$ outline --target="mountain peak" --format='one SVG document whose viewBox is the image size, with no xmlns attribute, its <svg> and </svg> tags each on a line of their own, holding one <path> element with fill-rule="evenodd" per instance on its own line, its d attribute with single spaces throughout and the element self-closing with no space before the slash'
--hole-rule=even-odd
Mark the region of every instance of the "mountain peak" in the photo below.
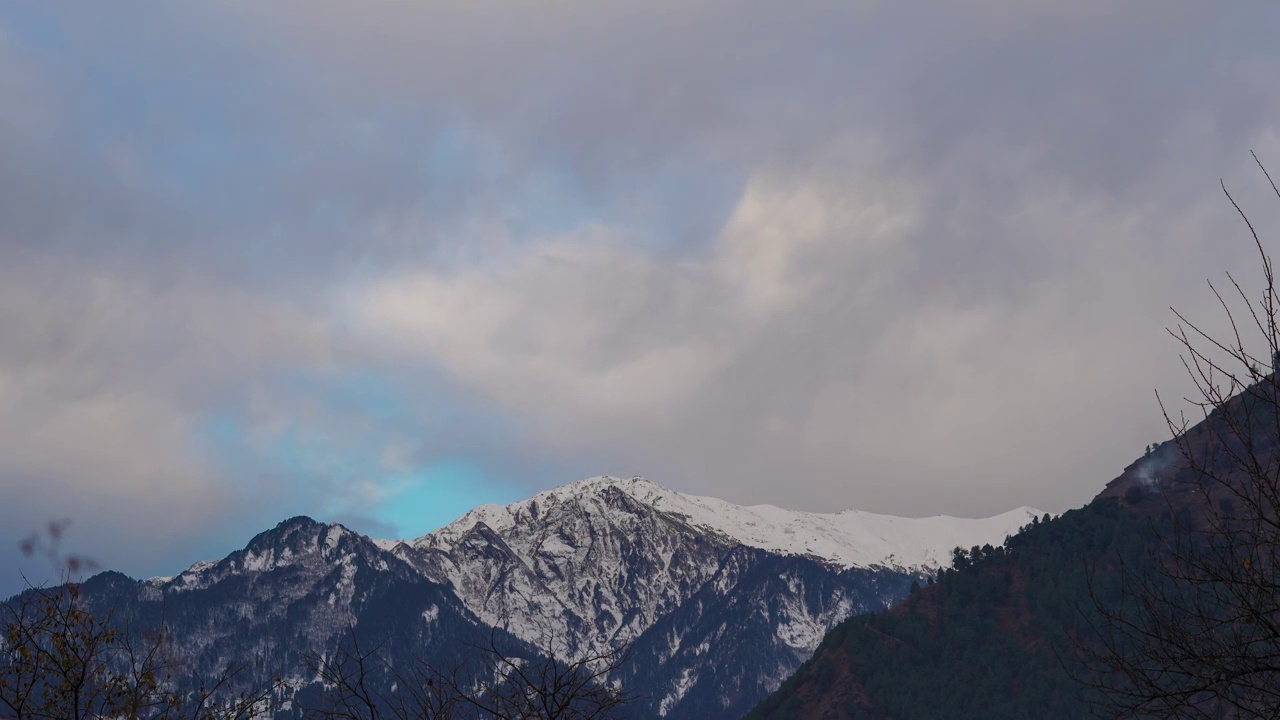
<svg viewBox="0 0 1280 720">
<path fill-rule="evenodd" d="M 788 555 L 809 557 L 841 568 L 882 567 L 927 571 L 948 565 L 953 547 L 999 543 L 1042 512 L 1025 506 L 992 517 L 975 519 L 940 516 L 910 519 L 849 509 L 834 514 L 794 511 L 770 505 L 741 506 L 716 498 L 684 494 L 640 477 L 624 479 L 610 476 L 594 476 L 537 493 L 531 498 L 506 505 L 480 505 L 450 524 L 411 542 L 415 547 L 449 548 L 478 523 L 483 523 L 501 536 L 518 526 L 547 522 L 549 510 L 571 502 L 592 514 L 627 513 L 630 509 L 599 499 L 608 494 L 619 493 L 654 512 L 702 532 L 708 532 L 728 542 Z"/>
<path fill-rule="evenodd" d="M 538 493 L 531 499 L 588 495 L 614 488 L 626 490 L 631 489 L 642 489 L 662 491 L 667 491 L 649 479 L 638 476 L 624 479 L 616 476 L 600 475 L 575 481 L 547 490 Z"/>
</svg>

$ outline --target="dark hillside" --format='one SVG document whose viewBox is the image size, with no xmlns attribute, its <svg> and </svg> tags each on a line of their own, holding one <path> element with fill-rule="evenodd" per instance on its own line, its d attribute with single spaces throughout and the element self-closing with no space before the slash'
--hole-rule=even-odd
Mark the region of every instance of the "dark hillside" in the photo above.
<svg viewBox="0 0 1280 720">
<path fill-rule="evenodd" d="M 1089 712 L 1062 661 L 1070 662 L 1071 637 L 1080 630 L 1080 608 L 1088 604 L 1090 560 L 1122 555 L 1141 559 L 1145 525 L 1112 498 L 1026 528 L 1003 547 L 984 547 L 958 554 L 956 567 L 888 612 L 858 616 L 832 630 L 813 658 L 747 717 L 752 719 L 889 718 L 896 720 L 935 718 L 990 720 L 1001 718 L 1080 718 Z M 1094 567 L 1094 587 L 1103 598 L 1118 588 L 1101 567 Z"/>
<path fill-rule="evenodd" d="M 1066 718 L 1076 719 L 1090 715 L 1083 688 L 1072 676 L 1089 677 L 1077 656 L 1079 644 L 1092 642 L 1098 617 L 1095 602 L 1108 609 L 1121 606 L 1122 563 L 1140 574 L 1153 567 L 1174 525 L 1194 528 L 1232 502 L 1232 488 L 1248 481 L 1239 469 L 1241 456 L 1249 455 L 1265 466 L 1277 462 L 1276 426 L 1260 416 L 1277 408 L 1270 380 L 1242 393 L 1185 434 L 1131 465 L 1086 507 L 1029 525 L 1002 546 L 957 551 L 955 567 L 887 612 L 853 617 L 830 632 L 811 660 L 747 716 L 748 720 L 864 718 L 877 720 Z M 1244 439 L 1226 429 L 1231 423 L 1251 430 Z M 1207 475 L 1236 480 L 1209 482 Z"/>
</svg>

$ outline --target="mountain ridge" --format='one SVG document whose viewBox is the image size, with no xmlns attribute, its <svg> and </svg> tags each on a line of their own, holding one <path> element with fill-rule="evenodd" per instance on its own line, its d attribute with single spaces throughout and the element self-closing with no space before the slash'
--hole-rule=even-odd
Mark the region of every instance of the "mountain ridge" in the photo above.
<svg viewBox="0 0 1280 720">
<path fill-rule="evenodd" d="M 978 545 L 1003 541 L 1003 534 L 1045 514 L 1027 505 L 985 518 L 963 518 L 945 515 L 910 518 L 849 509 L 828 513 L 789 510 L 768 504 L 744 506 L 712 497 L 680 493 L 638 476 L 626 479 L 609 476 L 595 476 L 543 491 L 529 498 L 504 505 L 482 504 L 449 524 L 418 537 L 401 540 L 374 540 L 385 547 L 405 543 L 415 547 L 441 548 L 480 522 L 499 532 L 551 504 L 606 487 L 614 487 L 661 512 L 684 518 L 696 528 L 717 532 L 745 546 L 818 559 L 846 569 L 882 566 L 911 571 L 936 569 L 949 563 L 952 548 L 977 540 Z M 932 526 L 943 531 L 920 535 Z"/>
<path fill-rule="evenodd" d="M 182 618 L 179 633 L 194 667 L 208 667 L 240 653 L 275 659 L 284 676 L 305 681 L 305 670 L 289 657 L 286 636 L 317 650 L 329 647 L 348 631 L 393 633 L 404 658 L 417 647 L 452 662 L 453 639 L 481 637 L 491 628 L 521 645 L 575 658 L 591 652 L 623 652 L 632 658 L 616 679 L 648 699 L 641 714 L 676 719 L 734 720 L 776 687 L 810 655 L 827 631 L 851 615 L 887 607 L 949 562 L 951 547 L 999 542 L 1039 512 L 1025 509 L 982 520 L 942 518 L 907 519 L 850 511 L 828 514 L 795 512 L 769 506 L 742 507 L 717 499 L 682 494 L 640 478 L 622 479 L 600 476 L 561 486 L 505 506 L 480 506 L 440 529 L 409 541 L 377 541 L 345 527 L 300 516 L 285 520 L 220 560 L 197 562 L 174 577 L 135 582 L 129 603 L 159 618 L 159 607 L 171 604 Z M 403 628 L 382 618 L 389 611 L 410 624 Z M 222 618 L 215 627 L 202 618 Z"/>
</svg>

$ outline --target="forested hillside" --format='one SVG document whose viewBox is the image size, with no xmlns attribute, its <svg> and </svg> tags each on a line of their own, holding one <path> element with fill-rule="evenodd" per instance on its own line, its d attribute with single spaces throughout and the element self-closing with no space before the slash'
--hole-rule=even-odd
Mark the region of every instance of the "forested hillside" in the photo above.
<svg viewBox="0 0 1280 720">
<path fill-rule="evenodd" d="M 871 720 L 1081 718 L 1099 707 L 1114 717 L 1268 717 L 1278 699 L 1273 666 L 1280 535 L 1274 522 L 1280 497 L 1280 399 L 1275 376 L 1255 374 L 1254 382 L 1232 394 L 1206 395 L 1208 415 L 1196 426 L 1177 428 L 1174 441 L 1150 448 L 1084 508 L 1034 521 L 1000 546 L 955 550 L 954 566 L 887 612 L 856 616 L 830 631 L 811 660 L 747 716 L 749 720 L 855 718 Z"/>
<path fill-rule="evenodd" d="M 1143 559 L 1142 542 L 1151 527 L 1116 498 L 1102 498 L 1084 508 L 1031 524 L 1000 547 L 988 546 L 957 552 L 955 566 L 889 612 L 856 616 L 829 633 L 813 659 L 748 716 L 749 720 L 788 720 L 806 718 L 864 718 L 982 720 L 1013 718 L 1078 719 L 1088 713 L 1081 691 L 1066 667 L 1078 663 L 1071 648 L 1092 610 L 1091 589 L 1103 602 L 1113 600 L 1119 588 L 1114 558 Z"/>
</svg>

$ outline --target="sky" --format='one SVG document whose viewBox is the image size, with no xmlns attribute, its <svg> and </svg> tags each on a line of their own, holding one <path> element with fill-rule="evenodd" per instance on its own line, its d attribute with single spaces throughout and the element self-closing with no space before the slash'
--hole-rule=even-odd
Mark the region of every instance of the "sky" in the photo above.
<svg viewBox="0 0 1280 720">
<path fill-rule="evenodd" d="M 1280 51 L 1274 42 L 1280 7 L 1271 2 L 973 0 L 941 2 L 457 0 L 228 3 L 12 3 L 0 10 L 0 594 L 44 572 L 16 547 L 51 521 L 70 520 L 64 548 L 138 577 L 173 574 L 197 560 L 220 557 L 286 517 L 305 514 L 381 537 L 417 537 L 483 502 L 507 502 L 590 475 L 643 476 L 680 491 L 806 510 L 988 516 L 1027 504 L 1053 513 L 1081 505 L 1167 431 L 1153 390 L 1177 399 L 1188 387 L 1169 328 L 1174 307 L 1212 328 L 1220 315 L 1206 281 L 1231 272 L 1252 290 L 1260 281 L 1253 242 L 1218 184 L 1224 182 L 1268 241 L 1280 207 L 1249 153 L 1280 169 Z"/>
</svg>

